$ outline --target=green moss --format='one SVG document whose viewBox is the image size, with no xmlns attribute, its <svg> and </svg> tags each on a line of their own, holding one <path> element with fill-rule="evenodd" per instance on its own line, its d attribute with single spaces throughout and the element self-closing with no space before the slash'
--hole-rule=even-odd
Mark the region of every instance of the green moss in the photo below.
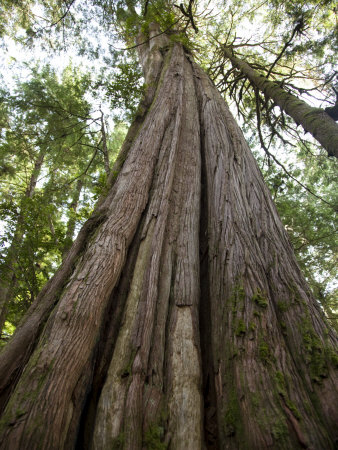
<svg viewBox="0 0 338 450">
<path fill-rule="evenodd" d="M 287 397 L 287 389 L 286 385 L 285 378 L 282 372 L 278 371 L 276 371 L 274 378 L 276 386 L 276 389 L 279 395 L 283 397 L 283 398 L 282 402 L 286 402 L 285 403 L 292 412 L 293 414 L 296 419 L 301 420 L 301 415 L 295 404 Z"/>
<path fill-rule="evenodd" d="M 335 368 L 338 368 L 338 355 L 333 349 L 329 349 L 329 356 L 332 363 Z"/>
<path fill-rule="evenodd" d="M 38 347 L 32 355 L 28 365 L 27 370 L 23 375 L 23 384 L 33 376 L 35 380 L 34 387 L 29 390 L 19 390 L 11 397 L 7 405 L 6 411 L 4 412 L 0 421 L 0 434 L 10 424 L 14 424 L 21 417 L 26 414 L 29 409 L 35 402 L 41 392 L 54 365 L 55 360 L 53 359 L 48 366 L 46 365 L 41 368 L 38 365 L 39 359 L 45 342 L 42 338 Z M 31 425 L 37 428 L 43 425 L 43 421 L 40 415 Z M 20 403 L 20 407 L 16 406 Z"/>
<path fill-rule="evenodd" d="M 288 395 L 287 394 L 285 379 L 283 373 L 279 371 L 276 371 L 274 379 L 275 379 L 276 387 L 278 394 L 280 394 L 284 396 Z"/>
<path fill-rule="evenodd" d="M 246 333 L 246 327 L 245 322 L 241 319 L 240 319 L 237 324 L 236 330 L 235 331 L 235 335 L 238 337 L 243 337 Z"/>
<path fill-rule="evenodd" d="M 336 352 L 333 348 L 328 345 L 326 345 L 324 349 L 325 354 L 327 361 L 331 363 L 334 368 L 338 368 L 338 352 Z"/>
<path fill-rule="evenodd" d="M 304 318 L 299 326 L 300 331 L 302 335 L 305 352 L 305 360 L 309 367 L 310 376 L 313 382 L 321 383 L 322 378 L 327 377 L 328 372 L 326 359 L 327 359 L 326 352 L 321 341 L 318 336 L 315 332 L 312 326 L 311 322 L 309 318 Z"/>
<path fill-rule="evenodd" d="M 233 314 L 237 314 L 237 311 L 244 310 L 245 300 L 245 290 L 243 286 L 239 284 L 236 284 L 233 289 L 229 299 L 229 303 L 231 306 Z"/>
<path fill-rule="evenodd" d="M 243 286 L 239 286 L 237 290 L 237 294 L 239 299 L 243 301 L 244 299 L 245 301 L 245 291 Z"/>
<path fill-rule="evenodd" d="M 254 322 L 250 322 L 249 325 L 249 330 L 251 331 L 255 331 L 257 327 L 257 326 Z"/>
<path fill-rule="evenodd" d="M 299 302 L 301 298 L 299 292 L 297 285 L 296 286 L 295 282 L 291 281 L 288 286 L 291 296 L 294 301 Z"/>
<path fill-rule="evenodd" d="M 277 306 L 278 310 L 282 312 L 286 312 L 288 310 L 289 306 L 285 301 L 280 300 L 278 301 L 277 302 Z"/>
<path fill-rule="evenodd" d="M 266 342 L 261 342 L 259 345 L 259 356 L 261 360 L 265 363 L 267 363 L 269 359 L 270 355 L 270 351 L 268 346 Z"/>
<path fill-rule="evenodd" d="M 325 355 L 322 348 L 320 347 L 313 347 L 311 360 L 310 365 L 310 374 L 311 378 L 314 382 L 321 383 L 322 379 L 322 378 L 326 378 L 328 375 L 328 370 Z"/>
<path fill-rule="evenodd" d="M 167 446 L 163 441 L 164 437 L 164 429 L 163 427 L 156 424 L 152 424 L 145 433 L 143 443 L 143 447 L 147 449 L 148 450 L 164 450 L 168 447 Z"/>
<path fill-rule="evenodd" d="M 252 301 L 257 305 L 262 308 L 267 308 L 268 304 L 268 300 L 266 296 L 258 289 L 253 295 L 252 297 Z"/>
<path fill-rule="evenodd" d="M 310 415 L 312 414 L 312 406 L 310 402 L 306 400 L 304 400 L 303 403 L 304 410 Z"/>
<path fill-rule="evenodd" d="M 41 392 L 50 374 L 54 367 L 55 358 L 50 362 L 48 366 L 44 364 L 43 368 L 38 368 L 39 360 L 44 345 L 44 341 L 39 343 L 39 346 L 32 355 L 29 362 L 29 366 L 32 370 L 27 370 L 26 377 L 29 378 L 33 375 L 31 374 L 34 373 L 34 377 L 36 381 L 34 388 L 30 390 L 25 390 L 25 391 L 22 397 L 23 402 L 29 401 L 27 402 L 35 401 Z"/>
<path fill-rule="evenodd" d="M 271 432 L 275 440 L 277 440 L 277 441 L 282 439 L 289 434 L 288 427 L 284 419 L 278 419 L 272 426 Z"/>
<path fill-rule="evenodd" d="M 122 450 L 124 446 L 125 438 L 125 436 L 123 432 L 121 432 L 117 437 L 112 439 L 110 448 L 112 449 L 110 450 Z"/>
<path fill-rule="evenodd" d="M 16 418 L 19 418 L 26 414 L 26 411 L 22 410 L 24 409 L 18 408 L 16 411 Z"/>
<path fill-rule="evenodd" d="M 300 304 L 306 305 L 306 302 L 305 304 L 304 300 L 301 295 L 298 289 L 295 289 L 294 292 L 294 302 Z"/>
<path fill-rule="evenodd" d="M 251 398 L 251 402 L 253 406 L 253 407 L 256 411 L 259 407 L 259 402 L 260 404 L 259 398 L 260 400 L 259 394 L 255 392 L 252 392 L 250 398 Z"/>
<path fill-rule="evenodd" d="M 170 39 L 174 42 L 181 42 L 186 52 L 191 53 L 193 49 L 193 46 L 189 38 L 182 33 L 175 33 L 170 36 Z"/>
<path fill-rule="evenodd" d="M 232 292 L 232 297 L 235 301 L 240 302 L 242 302 L 244 299 L 245 301 L 245 290 L 243 286 L 239 284 L 237 284 L 234 288 Z"/>
<path fill-rule="evenodd" d="M 258 311 L 254 311 L 253 315 L 258 318 L 260 318 L 262 314 L 260 314 L 262 313 Z"/>
<path fill-rule="evenodd" d="M 281 330 L 283 335 L 287 335 L 287 326 L 285 322 L 283 321 L 280 322 Z"/>
<path fill-rule="evenodd" d="M 112 172 L 112 180 L 115 181 L 118 176 L 120 172 L 119 170 L 115 170 L 113 171 Z"/>
<path fill-rule="evenodd" d="M 301 415 L 299 411 L 293 402 L 289 399 L 285 399 L 285 402 L 288 407 L 292 412 L 294 416 L 297 420 L 301 420 Z"/>
<path fill-rule="evenodd" d="M 224 417 L 224 432 L 227 437 L 233 436 L 237 433 L 240 433 L 241 427 L 242 427 L 240 409 L 238 400 L 237 395 L 233 388 L 232 392 L 230 394 L 229 400 L 227 406 Z"/>
<path fill-rule="evenodd" d="M 260 360 L 266 365 L 275 361 L 275 359 L 270 350 L 268 343 L 262 337 L 259 339 L 258 348 L 258 352 Z"/>
</svg>

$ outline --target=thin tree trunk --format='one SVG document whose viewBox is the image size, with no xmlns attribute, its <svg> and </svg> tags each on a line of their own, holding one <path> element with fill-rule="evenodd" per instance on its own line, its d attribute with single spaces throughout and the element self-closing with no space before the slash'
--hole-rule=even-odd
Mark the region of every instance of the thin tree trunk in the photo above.
<svg viewBox="0 0 338 450">
<path fill-rule="evenodd" d="M 62 253 L 64 257 L 72 246 L 75 229 L 76 223 L 76 215 L 78 207 L 80 197 L 82 189 L 84 184 L 82 179 L 78 179 L 74 190 L 72 200 L 69 206 L 69 220 L 68 218 L 64 247 Z"/>
<path fill-rule="evenodd" d="M 166 36 L 162 35 L 141 46 L 141 58 L 150 87 L 145 100 L 150 107 L 141 121 L 138 117 L 122 151 L 124 163 L 109 193 L 80 234 L 56 276 L 45 289 L 0 359 L 0 387 L 9 400 L 1 419 L 1 449 L 137 449 L 148 448 L 195 449 L 210 448 L 249 449 L 334 448 L 337 416 L 334 399 L 336 394 L 332 361 L 334 337 L 309 291 L 296 263 L 292 249 L 255 161 L 226 105 L 207 77 L 186 54 L 181 44 L 171 44 Z M 151 26 L 150 37 L 158 34 L 157 26 Z"/>
<path fill-rule="evenodd" d="M 107 144 L 106 129 L 105 131 L 104 116 L 102 110 L 101 113 L 101 132 L 102 146 L 102 150 L 104 158 L 104 168 L 106 173 L 107 179 L 108 179 L 110 172 L 110 167 L 109 154 Z"/>
<path fill-rule="evenodd" d="M 294 95 L 286 91 L 277 83 L 269 80 L 252 68 L 244 61 L 234 56 L 231 47 L 224 46 L 223 49 L 224 54 L 232 63 L 238 69 L 249 79 L 251 83 L 255 86 L 269 98 L 270 98 L 284 111 L 293 118 L 297 125 L 301 124 L 305 131 L 310 133 L 327 151 L 329 156 L 334 156 L 338 159 L 338 125 L 323 109 L 311 107 L 305 102 Z"/>
<path fill-rule="evenodd" d="M 1 272 L 0 287 L 0 337 L 5 323 L 9 305 L 13 298 L 13 293 L 15 289 L 17 281 L 15 274 L 14 266 L 20 245 L 20 242 L 23 236 L 22 228 L 24 219 L 21 212 L 20 212 L 17 219 L 17 223 L 11 244 L 7 250 L 7 255 Z M 34 194 L 38 179 L 45 156 L 45 151 L 40 151 L 40 153 L 35 161 L 31 176 L 24 195 L 25 198 L 32 198 Z"/>
</svg>

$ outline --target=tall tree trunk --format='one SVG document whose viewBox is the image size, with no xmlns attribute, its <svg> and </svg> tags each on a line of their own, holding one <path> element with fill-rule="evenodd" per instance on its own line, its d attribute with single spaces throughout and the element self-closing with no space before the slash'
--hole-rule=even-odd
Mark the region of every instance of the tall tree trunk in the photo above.
<svg viewBox="0 0 338 450">
<path fill-rule="evenodd" d="M 63 258 L 69 250 L 72 245 L 76 224 L 76 215 L 80 198 L 81 193 L 84 183 L 84 182 L 81 178 L 77 180 L 73 193 L 72 200 L 69 206 L 69 219 L 68 219 L 66 232 L 65 241 L 62 252 Z"/>
<path fill-rule="evenodd" d="M 234 55 L 231 47 L 224 46 L 223 49 L 224 54 L 232 63 L 236 67 L 247 77 L 254 86 L 266 95 L 266 97 L 270 98 L 298 124 L 302 125 L 305 131 L 310 133 L 327 151 L 329 156 L 334 156 L 338 159 L 338 125 L 329 114 L 322 109 L 312 107 L 305 102 L 294 95 L 286 91 L 277 83 L 269 80 L 261 74 L 256 71 L 247 63 Z"/>
<path fill-rule="evenodd" d="M 106 173 L 107 179 L 108 179 L 110 172 L 110 167 L 109 154 L 108 150 L 107 143 L 106 129 L 104 121 L 104 115 L 102 111 L 101 112 L 101 131 L 102 149 L 104 160 L 104 168 Z"/>
<path fill-rule="evenodd" d="M 17 284 L 14 267 L 20 246 L 20 242 L 23 236 L 23 232 L 22 227 L 24 223 L 24 218 L 21 211 L 17 219 L 17 223 L 11 244 L 7 250 L 7 256 L 1 271 L 0 288 L 0 337 L 6 320 L 9 305 L 13 298 L 13 293 Z M 32 198 L 34 194 L 38 179 L 45 156 L 45 151 L 41 150 L 35 162 L 24 196 L 26 198 Z"/>
<path fill-rule="evenodd" d="M 195 449 L 334 448 L 337 418 L 333 345 L 335 341 L 299 270 L 286 234 L 252 155 L 226 105 L 205 74 L 196 66 L 180 44 L 173 44 L 153 26 L 150 31 L 151 41 L 141 46 L 141 56 L 149 89 L 145 101 L 146 109 L 131 128 L 118 163 L 122 168 L 108 195 L 82 230 L 56 276 L 46 287 L 0 358 L 0 386 L 6 406 L 1 419 L 1 449 L 135 449 L 148 448 Z"/>
</svg>

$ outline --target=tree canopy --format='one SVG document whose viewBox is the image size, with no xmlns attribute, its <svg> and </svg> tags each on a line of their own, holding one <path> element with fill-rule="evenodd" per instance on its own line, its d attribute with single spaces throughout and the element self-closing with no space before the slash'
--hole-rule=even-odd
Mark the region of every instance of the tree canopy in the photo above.
<svg viewBox="0 0 338 450">
<path fill-rule="evenodd" d="M 275 0 L 258 2 L 236 0 L 207 2 L 191 0 L 178 4 L 172 1 L 49 0 L 41 2 L 5 0 L 0 7 L 0 34 L 7 61 L 2 67 L 0 161 L 1 186 L 0 209 L 2 227 L 1 244 L 2 248 L 1 269 L 3 276 L 11 285 L 10 302 L 2 313 L 6 315 L 5 337 L 10 333 L 38 292 L 60 263 L 81 223 L 88 217 L 100 195 L 106 191 L 112 167 L 129 123 L 138 113 L 137 107 L 146 87 L 137 60 L 137 37 L 141 31 L 146 41 L 149 23 L 156 21 L 162 30 L 182 43 L 202 66 L 232 108 L 252 148 L 293 243 L 298 259 L 316 296 L 334 325 L 337 318 L 336 254 L 337 242 L 337 164 L 332 147 L 338 148 L 337 134 L 330 139 L 330 150 L 324 148 L 286 112 L 284 106 L 262 89 L 235 61 L 243 61 L 260 78 L 312 107 L 320 117 L 328 115 L 333 132 L 337 127 L 335 114 L 338 95 L 336 62 L 338 41 L 337 24 L 337 8 L 334 1 L 316 1 L 282 2 Z M 9 52 L 15 47 L 19 53 L 37 55 L 32 61 L 21 63 L 18 56 L 10 61 Z M 68 65 L 60 69 L 60 58 L 69 58 Z"/>
</svg>

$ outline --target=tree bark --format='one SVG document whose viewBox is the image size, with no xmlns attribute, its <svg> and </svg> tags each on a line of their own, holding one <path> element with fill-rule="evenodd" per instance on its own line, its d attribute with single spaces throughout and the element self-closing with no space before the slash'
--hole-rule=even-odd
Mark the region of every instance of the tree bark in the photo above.
<svg viewBox="0 0 338 450">
<path fill-rule="evenodd" d="M 195 449 L 334 448 L 337 421 L 335 375 L 333 363 L 335 337 L 328 327 L 299 270 L 288 239 L 254 159 L 226 105 L 208 78 L 178 43 L 172 44 L 164 34 L 139 47 L 149 89 L 145 99 L 145 114 L 137 118 L 122 150 L 123 158 L 116 162 L 121 168 L 105 200 L 101 202 L 92 221 L 85 226 L 56 276 L 45 289 L 0 359 L 0 386 L 6 406 L 1 419 L 1 449 L 137 449 L 148 448 Z M 151 26 L 150 37 L 158 35 L 157 26 Z"/>
<path fill-rule="evenodd" d="M 320 108 L 316 108 L 312 107 L 305 102 L 294 95 L 286 91 L 277 83 L 269 80 L 250 67 L 247 63 L 234 55 L 230 47 L 223 46 L 223 50 L 224 54 L 232 63 L 238 69 L 249 79 L 251 83 L 272 100 L 295 121 L 297 125 L 301 124 L 305 131 L 310 133 L 327 151 L 329 156 L 334 156 L 338 159 L 338 125 L 332 117 L 324 110 Z"/>
</svg>

